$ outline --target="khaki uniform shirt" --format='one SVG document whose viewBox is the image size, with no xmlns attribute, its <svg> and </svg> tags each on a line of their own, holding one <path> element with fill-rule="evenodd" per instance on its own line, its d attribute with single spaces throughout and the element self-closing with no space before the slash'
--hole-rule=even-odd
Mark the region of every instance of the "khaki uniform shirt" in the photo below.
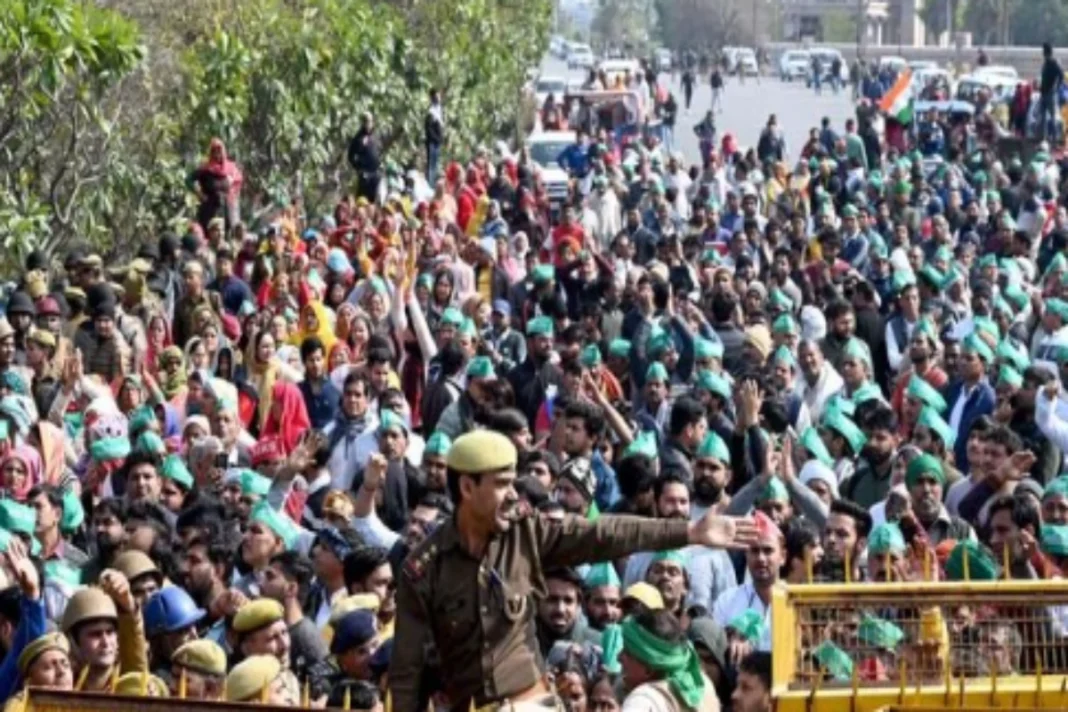
<svg viewBox="0 0 1068 712">
<path fill-rule="evenodd" d="M 536 634 L 534 598 L 545 595 L 544 571 L 578 564 L 615 560 L 637 551 L 675 549 L 687 544 L 689 522 L 604 515 L 594 523 L 571 515 L 560 522 L 549 521 L 528 512 L 489 544 L 481 561 L 464 551 L 454 519 L 448 520 L 408 557 L 398 581 L 396 630 L 390 676 L 394 712 L 420 712 L 421 681 L 430 644 L 437 648 L 442 677 L 452 708 L 465 710 L 473 702 L 476 707 L 510 698 L 531 688 L 541 679 L 541 662 Z"/>
</svg>

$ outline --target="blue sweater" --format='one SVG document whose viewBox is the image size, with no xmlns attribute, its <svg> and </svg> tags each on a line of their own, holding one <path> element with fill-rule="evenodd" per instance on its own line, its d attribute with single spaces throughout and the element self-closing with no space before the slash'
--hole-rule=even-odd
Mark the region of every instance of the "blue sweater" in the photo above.
<svg viewBox="0 0 1068 712">
<path fill-rule="evenodd" d="M 21 618 L 13 636 L 11 647 L 0 665 L 0 703 L 5 702 L 21 688 L 22 680 L 18 670 L 18 659 L 27 646 L 46 632 L 45 608 L 41 598 L 33 600 L 22 597 L 20 601 Z"/>
</svg>

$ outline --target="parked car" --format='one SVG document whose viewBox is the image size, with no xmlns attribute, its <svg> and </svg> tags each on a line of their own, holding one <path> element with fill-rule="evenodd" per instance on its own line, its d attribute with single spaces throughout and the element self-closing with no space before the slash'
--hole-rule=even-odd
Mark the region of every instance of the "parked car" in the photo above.
<svg viewBox="0 0 1068 712">
<path fill-rule="evenodd" d="M 739 75 L 754 76 L 759 75 L 759 66 L 755 52 L 749 48 L 739 48 L 735 55 L 734 66 L 734 73 Z"/>
<path fill-rule="evenodd" d="M 589 45 L 581 44 L 573 44 L 570 49 L 567 59 L 567 64 L 569 69 L 589 69 L 593 67 L 595 62 L 593 53 Z"/>
<path fill-rule="evenodd" d="M 811 54 L 806 50 L 788 50 L 781 55 L 779 61 L 779 76 L 781 80 L 788 82 L 805 78 L 809 71 L 811 64 Z"/>
</svg>

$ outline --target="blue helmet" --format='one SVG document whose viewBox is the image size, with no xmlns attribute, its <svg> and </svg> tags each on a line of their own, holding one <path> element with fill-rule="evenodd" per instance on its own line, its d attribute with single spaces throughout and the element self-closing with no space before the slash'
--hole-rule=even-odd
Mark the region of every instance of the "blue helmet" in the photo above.
<svg viewBox="0 0 1068 712">
<path fill-rule="evenodd" d="M 189 594 L 182 588 L 175 586 L 168 586 L 155 593 L 145 604 L 143 614 L 146 637 L 153 637 L 161 634 L 176 632 L 198 623 L 205 615 L 205 611 L 199 608 Z"/>
</svg>

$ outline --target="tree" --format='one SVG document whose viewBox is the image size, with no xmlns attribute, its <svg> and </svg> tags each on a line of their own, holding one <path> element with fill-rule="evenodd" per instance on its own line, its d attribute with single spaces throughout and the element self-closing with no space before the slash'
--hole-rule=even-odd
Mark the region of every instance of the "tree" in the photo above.
<svg viewBox="0 0 1068 712">
<path fill-rule="evenodd" d="M 823 32 L 822 41 L 836 43 L 848 43 L 855 42 L 857 38 L 857 23 L 855 14 L 845 10 L 835 10 L 824 15 L 822 26 Z"/>
<path fill-rule="evenodd" d="M 600 45 L 620 47 L 640 47 L 648 42 L 651 26 L 651 5 L 649 0 L 600 0 L 591 27 L 591 33 Z"/>
<path fill-rule="evenodd" d="M 659 34 L 664 45 L 674 49 L 700 49 L 708 47 L 718 49 L 728 45 L 748 45 L 754 42 L 752 22 L 753 3 L 742 3 L 737 0 L 656 0 Z"/>
<path fill-rule="evenodd" d="M 1016 6 L 1010 22 L 1010 32 L 1013 44 L 1028 46 L 1040 45 L 1044 42 L 1049 42 L 1055 46 L 1063 46 L 1068 40 L 1068 6 L 1061 0 L 1026 0 Z"/>
<path fill-rule="evenodd" d="M 952 29 L 961 30 L 963 23 L 965 6 L 967 5 L 967 0 L 926 0 L 919 14 L 925 24 L 929 34 L 939 36 L 948 30 L 947 18 L 952 16 Z"/>
</svg>

